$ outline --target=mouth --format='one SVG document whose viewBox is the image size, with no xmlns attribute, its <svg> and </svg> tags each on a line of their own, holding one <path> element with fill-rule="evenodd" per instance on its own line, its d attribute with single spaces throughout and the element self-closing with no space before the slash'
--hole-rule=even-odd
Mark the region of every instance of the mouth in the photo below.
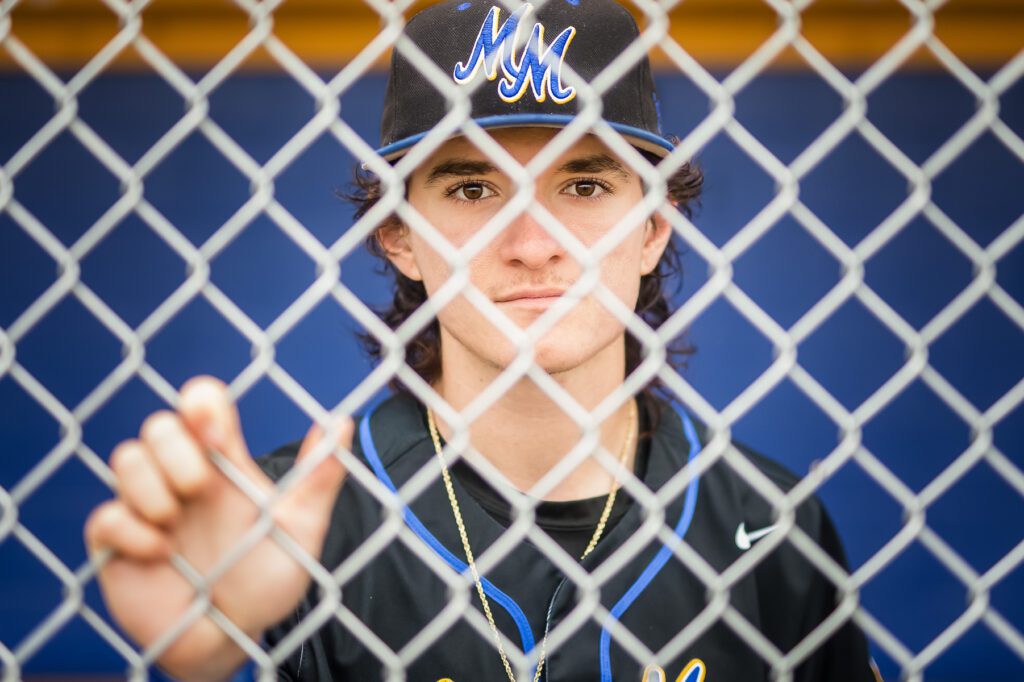
<svg viewBox="0 0 1024 682">
<path fill-rule="evenodd" d="M 510 314 L 526 314 L 532 316 L 542 314 L 554 306 L 561 300 L 566 297 L 564 288 L 554 287 L 519 289 L 501 294 L 493 299 L 496 304 Z"/>
<path fill-rule="evenodd" d="M 548 287 L 550 288 L 534 288 L 517 290 L 503 294 L 495 298 L 494 302 L 499 304 L 504 303 L 531 303 L 540 304 L 545 303 L 549 304 L 554 302 L 564 294 L 564 289 Z"/>
</svg>

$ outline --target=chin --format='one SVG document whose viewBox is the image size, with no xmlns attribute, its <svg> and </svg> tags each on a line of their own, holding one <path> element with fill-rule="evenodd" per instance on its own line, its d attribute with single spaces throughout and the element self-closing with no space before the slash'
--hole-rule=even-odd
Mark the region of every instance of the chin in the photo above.
<svg viewBox="0 0 1024 682">
<path fill-rule="evenodd" d="M 610 318 L 570 314 L 551 329 L 534 345 L 533 362 L 549 375 L 562 374 L 584 366 L 606 353 L 619 353 L 624 360 L 623 328 L 618 322 Z M 500 371 L 504 371 L 515 362 L 517 355 L 517 346 L 496 328 L 480 318 L 441 315 L 440 319 L 445 335 L 471 355 Z M 467 319 L 479 324 L 466 324 Z"/>
<path fill-rule="evenodd" d="M 533 362 L 549 375 L 558 375 L 583 367 L 598 356 L 612 344 L 616 337 L 601 339 L 583 330 L 577 333 L 564 333 L 556 327 L 544 337 L 534 346 Z M 502 336 L 494 342 L 478 349 L 480 355 L 486 357 L 490 354 L 493 366 L 503 371 L 513 364 L 516 358 L 516 347 Z"/>
<path fill-rule="evenodd" d="M 601 347 L 589 347 L 594 341 L 594 338 L 586 340 L 590 343 L 582 343 L 583 339 L 550 341 L 544 338 L 535 347 L 534 360 L 545 372 L 551 375 L 555 375 L 573 370 L 584 365 L 601 351 Z"/>
</svg>

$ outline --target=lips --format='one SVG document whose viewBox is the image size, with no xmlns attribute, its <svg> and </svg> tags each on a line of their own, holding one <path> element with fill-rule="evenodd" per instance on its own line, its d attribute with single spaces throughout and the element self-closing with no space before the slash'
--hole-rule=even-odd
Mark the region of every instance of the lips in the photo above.
<svg viewBox="0 0 1024 682">
<path fill-rule="evenodd" d="M 541 300 L 558 298 L 564 294 L 565 289 L 551 287 L 545 288 L 534 288 L 517 290 L 500 295 L 493 300 L 497 303 L 503 303 L 519 301 Z"/>
</svg>

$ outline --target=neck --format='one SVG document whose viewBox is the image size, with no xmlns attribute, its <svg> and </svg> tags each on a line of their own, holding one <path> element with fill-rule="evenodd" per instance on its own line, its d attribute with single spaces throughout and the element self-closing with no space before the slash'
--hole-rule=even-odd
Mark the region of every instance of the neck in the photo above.
<svg viewBox="0 0 1024 682">
<path fill-rule="evenodd" d="M 584 434 L 580 426 L 543 390 L 531 379 L 523 378 L 512 386 L 470 425 L 470 441 L 473 447 L 506 476 L 517 490 L 528 492 L 579 443 Z M 623 340 L 619 339 L 583 365 L 550 376 L 585 410 L 592 411 L 623 382 L 625 372 Z M 443 376 L 435 388 L 452 407 L 461 411 L 475 399 L 502 371 L 497 367 L 484 371 L 461 358 L 456 362 L 445 358 Z M 543 492 L 542 497 L 548 500 L 571 500 L 606 495 L 616 484 L 611 473 L 592 456 L 588 456 L 554 487 Z M 632 427 L 630 423 L 630 402 L 626 401 L 600 423 L 600 443 L 614 458 L 619 459 Z M 632 469 L 636 440 L 634 431 L 631 446 L 625 456 L 625 468 Z M 438 417 L 438 428 L 446 439 L 452 438 L 452 430 Z M 597 449 L 596 445 L 587 455 L 593 455 Z"/>
</svg>

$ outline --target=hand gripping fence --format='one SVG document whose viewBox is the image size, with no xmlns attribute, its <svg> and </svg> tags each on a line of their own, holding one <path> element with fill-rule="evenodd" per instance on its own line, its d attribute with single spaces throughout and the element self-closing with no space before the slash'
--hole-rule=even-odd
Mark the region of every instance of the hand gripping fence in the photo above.
<svg viewBox="0 0 1024 682">
<path fill-rule="evenodd" d="M 178 392 L 146 359 L 146 344 L 193 300 L 203 298 L 252 345 L 252 359 L 229 385 L 236 399 L 267 379 L 312 420 L 327 425 L 332 414 L 357 414 L 395 376 L 454 430 L 443 454 L 449 463 L 463 456 L 482 476 L 508 483 L 468 441 L 468 427 L 522 377 L 530 377 L 578 424 L 583 437 L 529 493 L 540 500 L 592 453 L 647 513 L 641 530 L 590 574 L 534 523 L 533 504 L 510 495 L 515 519 L 501 538 L 476 558 L 484 575 L 527 539 L 546 554 L 583 595 L 570 614 L 547 634 L 547 652 L 569 645 L 582 624 L 611 622 L 611 638 L 639 662 L 671 659 L 721 621 L 761 656 L 778 680 L 792 680 L 795 668 L 851 618 L 900 669 L 901 680 L 922 680 L 926 668 L 975 626 L 983 626 L 1024 662 L 1024 634 L 990 602 L 990 592 L 1024 562 L 1024 540 L 981 574 L 925 522 L 925 512 L 977 463 L 984 461 L 1023 497 L 1024 472 L 994 444 L 993 430 L 1024 401 L 1024 379 L 981 412 L 929 363 L 929 348 L 977 303 L 986 299 L 1024 332 L 1024 307 L 996 281 L 996 265 L 1024 240 L 1024 215 L 984 248 L 933 202 L 932 181 L 983 134 L 990 134 L 1024 164 L 1024 140 L 1000 118 L 999 99 L 1024 75 L 1024 50 L 983 81 L 933 34 L 934 14 L 946 3 L 899 0 L 912 19 L 909 29 L 884 55 L 852 81 L 801 35 L 801 16 L 811 1 L 765 0 L 779 20 L 774 33 L 722 81 L 713 76 L 669 36 L 668 3 L 635 0 L 644 20 L 638 40 L 590 84 L 566 70 L 561 76 L 577 90 L 582 112 L 523 168 L 469 117 L 469 98 L 401 32 L 412 3 L 365 0 L 381 18 L 380 32 L 337 74 L 325 81 L 274 35 L 274 14 L 281 2 L 233 1 L 251 20 L 247 34 L 199 80 L 193 80 L 144 35 L 144 12 L 150 3 L 102 0 L 121 23 L 116 35 L 66 82 L 25 46 L 11 26 L 18 0 L 0 2 L 0 46 L 56 103 L 52 117 L 0 167 L 0 214 L 4 214 L 59 265 L 59 277 L 0 333 L 0 378 L 14 382 L 61 426 L 61 440 L 8 489 L 0 488 L 0 543 L 19 543 L 64 585 L 63 601 L 19 642 L 0 642 L 3 682 L 23 679 L 25 665 L 73 618 L 79 617 L 124 658 L 132 679 L 147 679 L 154 661 L 190 624 L 207 614 L 251 657 L 261 680 L 277 680 L 275 668 L 324 623 L 335 618 L 382 661 L 388 680 L 404 680 L 407 666 L 462 619 L 490 644 L 489 623 L 475 607 L 472 576 L 456 574 L 403 523 L 402 508 L 440 480 L 440 467 L 433 460 L 393 494 L 352 453 L 323 446 L 266 496 L 219 454 L 214 461 L 264 511 L 257 523 L 205 578 L 179 556 L 172 562 L 195 587 L 196 597 L 185 618 L 147 649 L 140 650 L 86 603 L 84 593 L 105 558 L 69 567 L 19 520 L 19 507 L 69 460 L 76 459 L 112 487 L 113 473 L 83 438 L 83 426 L 135 377 L 173 407 Z M 339 456 L 354 479 L 387 509 L 386 521 L 333 571 L 326 570 L 274 524 L 267 509 L 274 499 L 325 458 Z M 469 280 L 468 263 L 525 210 L 584 268 L 567 295 L 526 330 L 516 326 Z M 590 249 L 533 199 L 533 177 L 588 132 L 595 135 L 645 180 L 645 198 Z M 656 169 L 600 118 L 600 95 L 655 46 L 712 101 L 711 109 Z M 455 248 L 404 200 L 403 187 L 412 170 L 455 133 L 462 133 L 519 186 L 515 196 L 461 248 Z M 640 366 L 592 412 L 584 408 L 534 362 L 534 344 L 584 296 L 591 295 L 643 344 L 647 354 Z M 708 278 L 659 329 L 651 329 L 599 281 L 598 264 L 638 222 L 657 210 L 669 221 L 676 235 L 709 266 Z M 404 362 L 404 347 L 456 297 L 464 296 L 518 348 L 514 362 L 466 408 L 457 412 Z M 721 460 L 774 506 L 781 528 L 720 573 L 671 530 L 663 510 L 692 480 Z M 283 641 L 268 649 L 252 640 L 210 603 L 208 586 L 267 535 L 306 569 L 324 596 Z M 599 425 L 656 376 L 713 434 L 700 457 L 655 494 L 599 444 Z M 393 212 L 448 260 L 453 273 L 436 295 L 393 331 L 339 278 L 341 263 Z M 410 59 L 450 105 L 449 115 L 392 167 L 346 123 L 339 98 L 393 47 Z M 914 162 L 866 117 L 868 97 L 919 50 L 925 50 L 976 99 L 975 114 L 922 163 Z M 663 542 L 708 587 L 707 607 L 659 651 L 652 651 L 599 602 L 598 590 L 653 539 Z M 842 113 L 790 163 L 783 163 L 734 117 L 736 97 L 785 50 L 794 51 L 843 101 Z M 776 192 L 769 202 L 721 247 L 693 223 L 664 203 L 667 177 L 723 134 L 775 181 Z M 128 163 L 78 115 L 78 94 L 130 49 L 187 102 L 185 114 L 133 164 Z M 275 198 L 275 179 L 325 133 L 384 181 L 383 199 L 327 247 Z M 903 528 L 853 573 L 848 573 L 794 523 L 794 510 L 852 460 L 904 509 Z M 839 427 L 839 444 L 793 489 L 784 493 L 729 442 L 733 426 L 786 379 Z M 729 602 L 729 590 L 780 544 L 788 542 L 839 590 L 840 606 L 791 651 L 781 651 Z M 447 584 L 453 596 L 448 605 L 400 650 L 392 650 L 339 600 L 346 583 L 392 542 L 401 542 Z M 137 326 L 130 326 L 80 278 L 80 263 L 126 216 L 135 215 L 188 265 L 188 278 Z M 901 204 L 851 247 L 800 199 L 800 183 L 845 139 L 857 135 L 906 179 L 910 190 Z M 842 268 L 842 278 L 790 327 L 782 326 L 733 281 L 733 264 L 782 218 L 793 218 Z M 257 50 L 262 50 L 316 101 L 317 112 L 262 165 L 210 117 L 209 97 Z M 862 429 L 915 381 L 922 382 L 971 428 L 971 444 L 919 492 L 914 492 L 863 443 Z M 971 263 L 971 283 L 918 330 L 865 281 L 865 264 L 922 215 Z M 189 136 L 198 133 L 250 182 L 250 197 L 203 244 L 194 244 L 146 198 L 147 176 Z M 19 174 L 60 135 L 69 133 L 120 182 L 120 197 L 69 247 L 14 196 Z M 255 218 L 265 216 L 317 265 L 318 277 L 264 329 L 210 279 L 210 264 Z M 907 354 L 901 367 L 862 403 L 849 410 L 801 364 L 796 349 L 846 303 L 856 300 L 901 342 Z M 323 405 L 275 360 L 276 344 L 318 306 L 331 300 L 381 342 L 385 359 L 336 405 Z M 665 362 L 666 345 L 722 300 L 772 343 L 774 358 L 769 367 L 720 411 Z M 123 359 L 76 405 L 65 405 L 17 359 L 26 335 L 65 298 L 73 297 L 122 343 Z M 860 602 L 858 592 L 916 541 L 970 591 L 964 611 L 926 646 L 910 648 Z M 517 679 L 529 679 L 539 654 L 502 640 Z M 519 0 L 502 0 L 510 12 Z"/>
</svg>

